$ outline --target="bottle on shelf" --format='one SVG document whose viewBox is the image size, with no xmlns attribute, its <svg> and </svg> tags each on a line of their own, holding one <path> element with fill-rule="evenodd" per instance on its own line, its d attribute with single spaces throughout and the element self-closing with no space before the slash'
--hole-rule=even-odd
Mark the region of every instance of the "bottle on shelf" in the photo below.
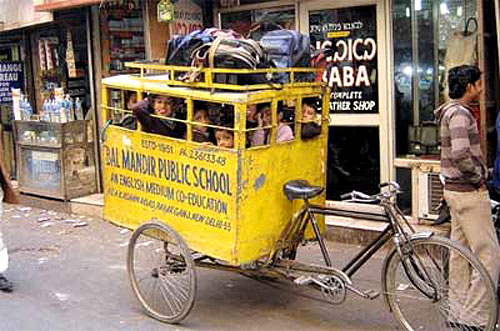
<svg viewBox="0 0 500 331">
<path fill-rule="evenodd" d="M 67 113 L 65 105 L 65 100 L 63 99 L 57 101 L 57 108 L 59 113 L 60 123 L 64 123 L 68 122 Z"/>
<path fill-rule="evenodd" d="M 60 118 L 61 120 L 60 113 L 60 109 L 57 101 L 56 100 L 52 100 L 50 103 L 50 122 L 60 123 Z"/>
<path fill-rule="evenodd" d="M 49 104 L 49 100 L 45 99 L 42 106 L 42 115 L 41 120 L 44 121 L 48 122 L 50 121 Z"/>
<path fill-rule="evenodd" d="M 74 121 L 75 119 L 75 115 L 74 111 L 73 102 L 69 94 L 66 94 L 65 100 L 65 108 L 67 113 L 67 117 L 68 121 Z"/>
<path fill-rule="evenodd" d="M 77 97 L 75 101 L 74 111 L 75 113 L 76 120 L 83 120 L 84 118 L 83 112 L 82 103 L 79 97 Z"/>
<path fill-rule="evenodd" d="M 31 120 L 31 115 L 33 114 L 33 110 L 31 105 L 27 100 L 26 105 L 25 113 L 26 117 L 25 120 Z"/>
</svg>

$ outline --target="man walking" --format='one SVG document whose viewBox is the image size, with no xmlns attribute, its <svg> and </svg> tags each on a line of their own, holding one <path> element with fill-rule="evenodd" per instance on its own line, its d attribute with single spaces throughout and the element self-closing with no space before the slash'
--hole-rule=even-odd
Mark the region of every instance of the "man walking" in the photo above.
<svg viewBox="0 0 500 331">
<path fill-rule="evenodd" d="M 478 101 L 482 90 L 481 73 L 477 66 L 463 65 L 449 69 L 448 77 L 449 95 L 451 100 L 437 109 L 435 114 L 441 124 L 441 173 L 445 178 L 444 197 L 450 208 L 452 218 L 451 223 L 451 239 L 459 242 L 470 249 L 486 267 L 496 287 L 500 271 L 500 248 L 491 219 L 490 200 L 486 185 L 487 169 L 481 155 L 479 131 L 472 110 L 469 106 L 470 102 Z M 469 321 L 472 315 L 482 325 L 486 324 L 486 317 L 481 313 L 485 289 L 478 284 L 477 279 L 468 269 L 467 265 L 462 265 L 456 257 L 450 256 L 450 304 L 455 313 L 453 324 L 460 325 L 466 316 Z"/>
</svg>

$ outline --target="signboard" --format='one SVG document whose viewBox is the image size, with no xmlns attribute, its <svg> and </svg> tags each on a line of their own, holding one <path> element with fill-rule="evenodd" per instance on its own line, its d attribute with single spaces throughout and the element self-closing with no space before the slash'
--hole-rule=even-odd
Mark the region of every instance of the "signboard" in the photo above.
<svg viewBox="0 0 500 331">
<path fill-rule="evenodd" d="M 201 7 L 194 1 L 190 0 L 180 0 L 175 2 L 174 17 L 174 21 L 172 25 L 171 35 L 186 35 L 193 31 L 203 29 L 203 16 Z"/>
<path fill-rule="evenodd" d="M 23 89 L 24 85 L 24 74 L 23 63 L 18 61 L 13 61 L 9 62 L 0 62 L 0 104 L 10 104 L 12 101 L 12 88 L 18 88 Z"/>
<path fill-rule="evenodd" d="M 316 11 L 310 12 L 309 21 L 309 32 L 312 44 L 317 49 L 330 49 L 327 55 L 322 80 L 332 88 L 330 107 L 331 113 L 378 113 L 378 107 L 377 43 L 376 30 L 376 5 Z"/>
<path fill-rule="evenodd" d="M 197 147 L 181 142 L 166 139 L 160 136 L 143 137 L 136 135 L 124 135 L 116 128 L 109 128 L 106 134 L 106 141 L 103 145 L 103 152 L 105 199 L 104 218 L 125 227 L 134 228 L 143 222 L 151 219 L 164 220 L 181 234 L 191 247 L 211 252 L 215 256 L 230 256 L 235 232 L 236 198 L 236 176 L 234 171 L 236 163 L 236 154 L 228 151 L 219 151 L 209 146 Z"/>
</svg>

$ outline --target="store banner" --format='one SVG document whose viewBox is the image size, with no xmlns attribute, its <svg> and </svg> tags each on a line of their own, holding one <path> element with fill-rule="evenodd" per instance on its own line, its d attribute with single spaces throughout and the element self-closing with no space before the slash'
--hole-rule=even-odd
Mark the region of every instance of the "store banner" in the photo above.
<svg viewBox="0 0 500 331">
<path fill-rule="evenodd" d="M 328 10 L 314 11 L 310 13 L 309 30 L 312 45 L 318 50 L 328 50 L 326 60 L 325 70 L 321 78 L 332 90 L 330 105 L 330 112 L 335 113 L 378 113 L 377 47 L 376 26 L 376 6 L 363 6 Z"/>
<path fill-rule="evenodd" d="M 12 89 L 14 88 L 23 89 L 24 85 L 24 71 L 23 62 L 14 61 L 12 62 L 0 62 L 0 104 L 10 104 L 12 101 Z"/>
</svg>

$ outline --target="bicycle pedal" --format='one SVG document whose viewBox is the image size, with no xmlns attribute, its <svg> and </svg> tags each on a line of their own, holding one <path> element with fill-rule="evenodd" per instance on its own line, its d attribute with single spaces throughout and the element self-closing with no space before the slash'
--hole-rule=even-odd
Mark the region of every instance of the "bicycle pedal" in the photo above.
<svg viewBox="0 0 500 331">
<path fill-rule="evenodd" d="M 349 285 L 347 285 L 346 288 L 354 293 L 359 296 L 365 299 L 373 300 L 379 296 L 380 294 L 379 292 L 372 289 L 368 290 L 362 290 L 358 289 L 353 286 Z"/>
<path fill-rule="evenodd" d="M 380 292 L 373 290 L 362 291 L 366 295 L 367 299 L 372 300 L 376 299 L 380 294 Z"/>
<path fill-rule="evenodd" d="M 299 276 L 301 277 L 297 277 L 294 281 L 295 284 L 303 286 L 308 285 L 309 285 L 313 282 L 313 278 L 309 276 Z"/>
</svg>

